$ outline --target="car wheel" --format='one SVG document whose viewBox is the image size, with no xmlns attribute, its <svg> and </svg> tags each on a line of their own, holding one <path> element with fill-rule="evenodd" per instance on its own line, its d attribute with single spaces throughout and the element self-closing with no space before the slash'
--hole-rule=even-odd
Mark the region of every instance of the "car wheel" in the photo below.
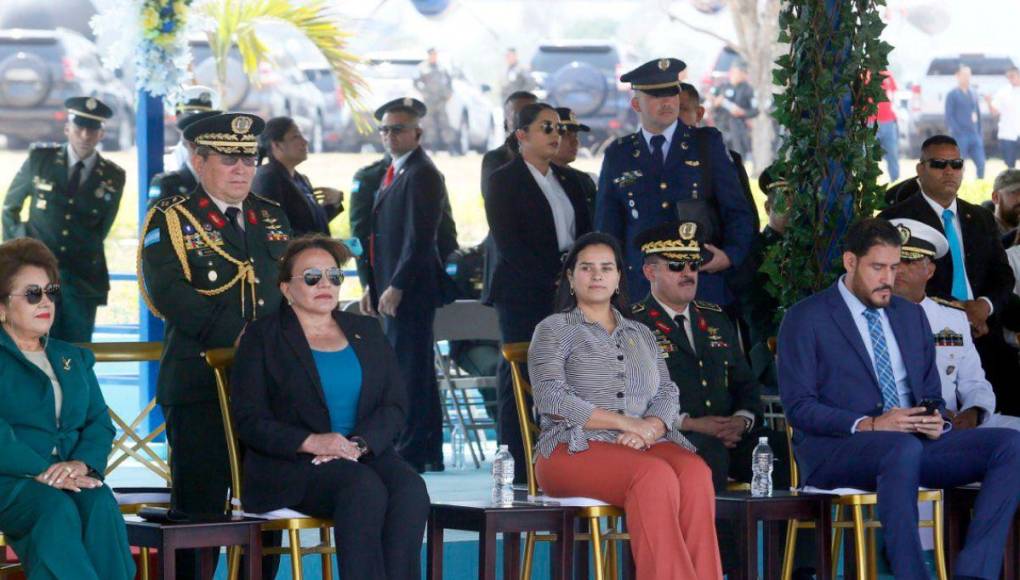
<svg viewBox="0 0 1020 580">
<path fill-rule="evenodd" d="M 0 106 L 18 108 L 31 108 L 40 104 L 49 96 L 53 81 L 48 64 L 37 55 L 23 52 L 17 52 L 0 62 Z"/>
<path fill-rule="evenodd" d="M 311 138 L 309 144 L 310 151 L 313 153 L 320 153 L 324 152 L 323 121 L 321 114 L 316 116 L 311 129 Z"/>
<path fill-rule="evenodd" d="M 463 114 L 458 130 L 456 154 L 459 155 L 466 155 L 470 150 L 470 129 L 467 114 Z"/>
</svg>

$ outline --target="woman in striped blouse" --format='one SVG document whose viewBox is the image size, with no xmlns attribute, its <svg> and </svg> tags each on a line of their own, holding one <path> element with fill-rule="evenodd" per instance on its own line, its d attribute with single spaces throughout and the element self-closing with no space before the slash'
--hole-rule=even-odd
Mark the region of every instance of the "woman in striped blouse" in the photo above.
<svg viewBox="0 0 1020 580">
<path fill-rule="evenodd" d="M 527 358 L 542 430 L 537 445 L 536 475 L 544 493 L 558 497 L 581 496 L 594 498 L 625 508 L 638 579 L 721 580 L 722 573 L 714 523 L 714 494 L 709 467 L 693 452 L 693 446 L 673 427 L 678 413 L 678 396 L 650 329 L 629 318 L 621 252 L 615 238 L 596 232 L 579 237 L 566 259 L 558 287 L 557 312 L 537 325 Z"/>
</svg>

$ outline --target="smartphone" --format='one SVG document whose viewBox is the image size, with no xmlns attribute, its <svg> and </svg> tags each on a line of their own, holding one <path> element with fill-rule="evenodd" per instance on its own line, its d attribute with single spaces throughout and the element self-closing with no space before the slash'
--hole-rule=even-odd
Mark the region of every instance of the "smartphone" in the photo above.
<svg viewBox="0 0 1020 580">
<path fill-rule="evenodd" d="M 926 415 L 931 415 L 936 413 L 940 405 L 940 401 L 933 399 L 925 399 L 920 402 L 918 406 L 924 407 L 925 411 L 919 414 Z"/>
</svg>

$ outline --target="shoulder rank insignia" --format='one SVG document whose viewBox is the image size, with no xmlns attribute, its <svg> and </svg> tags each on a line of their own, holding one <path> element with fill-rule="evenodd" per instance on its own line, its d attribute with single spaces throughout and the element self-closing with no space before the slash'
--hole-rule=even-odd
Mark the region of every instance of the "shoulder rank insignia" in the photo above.
<svg viewBox="0 0 1020 580">
<path fill-rule="evenodd" d="M 723 312 L 722 308 L 718 305 L 708 302 L 696 300 L 693 302 L 695 306 L 702 310 L 712 311 L 717 312 Z"/>
<path fill-rule="evenodd" d="M 935 302 L 943 306 L 963 311 L 966 310 L 957 302 L 951 301 L 936 297 L 929 297 Z"/>
<path fill-rule="evenodd" d="M 273 200 L 254 193 L 249 194 L 254 198 L 266 203 L 273 205 L 277 207 L 281 207 L 281 204 Z"/>
<path fill-rule="evenodd" d="M 37 142 L 30 145 L 30 151 L 43 150 L 56 150 L 61 148 L 62 144 L 54 142 Z"/>
<path fill-rule="evenodd" d="M 636 303 L 631 306 L 631 311 L 635 314 L 643 312 L 647 309 L 644 303 Z"/>
<path fill-rule="evenodd" d="M 165 213 L 170 208 L 185 202 L 188 198 L 187 196 L 179 195 L 175 195 L 160 200 L 155 204 L 154 208 L 159 210 Z"/>
<path fill-rule="evenodd" d="M 936 346 L 943 347 L 960 347 L 964 346 L 964 338 L 963 334 L 955 331 L 948 327 L 934 334 Z"/>
</svg>

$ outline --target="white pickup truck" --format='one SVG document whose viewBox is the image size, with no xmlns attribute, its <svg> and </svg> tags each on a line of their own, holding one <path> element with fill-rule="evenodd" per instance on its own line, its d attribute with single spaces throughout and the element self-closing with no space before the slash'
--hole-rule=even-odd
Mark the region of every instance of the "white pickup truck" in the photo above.
<svg viewBox="0 0 1020 580">
<path fill-rule="evenodd" d="M 996 123 L 990 115 L 984 95 L 992 95 L 1007 83 L 1004 72 L 1015 63 L 1009 56 L 974 53 L 938 56 L 931 61 L 924 77 L 911 87 L 912 94 L 907 122 L 907 132 L 910 152 L 919 151 L 922 141 L 933 135 L 947 132 L 945 121 L 945 102 L 947 94 L 957 87 L 956 73 L 962 64 L 968 66 L 972 70 L 971 88 L 978 96 L 982 122 L 982 130 L 986 150 L 994 148 Z"/>
</svg>

